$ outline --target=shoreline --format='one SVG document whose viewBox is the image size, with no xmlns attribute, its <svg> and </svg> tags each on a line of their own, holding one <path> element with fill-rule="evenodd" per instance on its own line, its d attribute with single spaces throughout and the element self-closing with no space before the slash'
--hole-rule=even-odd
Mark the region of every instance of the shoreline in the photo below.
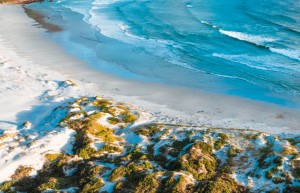
<svg viewBox="0 0 300 193">
<path fill-rule="evenodd" d="M 269 105 L 227 96 L 209 94 L 181 88 L 128 81 L 96 71 L 73 57 L 67 55 L 63 49 L 43 36 L 45 29 L 26 16 L 21 6 L 0 7 L 0 47 L 0 192 L 18 191 L 23 192 L 66 192 L 70 193 L 83 192 L 138 192 L 142 190 L 148 192 L 168 192 L 175 189 L 179 192 L 216 192 L 223 189 L 229 192 L 274 191 L 298 192 L 300 185 L 299 154 L 300 136 L 297 112 Z M 279 127 L 280 120 L 283 125 L 292 121 L 291 125 Z M 255 124 L 245 118 L 262 121 Z"/>
<path fill-rule="evenodd" d="M 66 54 L 64 50 L 54 43 L 44 37 L 45 30 L 42 26 L 36 27 L 37 23 L 26 16 L 21 6 L 8 6 L 4 7 L 0 5 L 0 26 L 2 30 L 0 34 L 1 43 L 4 47 L 9 46 L 16 54 L 33 63 L 35 67 L 45 72 L 52 77 L 60 77 L 60 81 L 68 79 L 73 80 L 86 90 L 81 95 L 101 95 L 107 98 L 135 105 L 151 114 L 153 121 L 167 123 L 197 125 L 202 125 L 214 127 L 231 128 L 238 128 L 253 129 L 274 134 L 282 133 L 282 132 L 295 134 L 300 133 L 300 120 L 297 119 L 300 115 L 299 110 L 281 107 L 271 104 L 243 99 L 238 97 L 210 94 L 184 88 L 146 83 L 139 83 L 111 76 L 98 71 L 75 58 Z M 42 95 L 43 91 L 37 91 L 36 96 L 27 100 L 31 101 L 27 108 L 36 103 L 32 98 Z M 25 110 L 24 107 L 15 110 L 19 113 Z M 0 114 L 4 114 L 7 107 L 1 110 Z M 15 121 L 13 117 L 4 121 Z M 7 103 L 2 101 L 1 104 Z"/>
</svg>

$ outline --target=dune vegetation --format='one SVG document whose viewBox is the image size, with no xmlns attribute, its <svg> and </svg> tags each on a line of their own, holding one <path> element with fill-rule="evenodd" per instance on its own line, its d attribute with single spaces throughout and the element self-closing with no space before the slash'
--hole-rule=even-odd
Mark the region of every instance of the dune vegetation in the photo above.
<svg viewBox="0 0 300 193">
<path fill-rule="evenodd" d="M 64 116 L 57 126 L 76 131 L 72 141 L 73 153 L 59 152 L 49 152 L 44 154 L 44 166 L 33 175 L 31 165 L 21 165 L 10 179 L 0 185 L 0 190 L 4 192 L 85 192 L 89 193 L 98 192 L 185 192 L 210 192 L 214 193 L 247 192 L 300 192 L 300 158 L 299 154 L 300 136 L 295 136 L 287 138 L 283 136 L 276 136 L 252 130 L 227 129 L 153 123 L 144 120 L 145 115 L 142 111 L 127 105 L 99 97 L 83 97 L 72 102 L 58 107 L 53 111 L 52 117 L 64 112 Z"/>
</svg>

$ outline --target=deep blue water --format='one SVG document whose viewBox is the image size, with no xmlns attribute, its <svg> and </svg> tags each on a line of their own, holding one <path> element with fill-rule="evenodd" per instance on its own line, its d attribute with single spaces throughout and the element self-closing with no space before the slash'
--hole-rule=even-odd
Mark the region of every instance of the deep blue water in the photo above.
<svg viewBox="0 0 300 193">
<path fill-rule="evenodd" d="M 63 27 L 65 31 L 46 34 L 48 37 L 62 45 L 66 51 L 84 60 L 96 69 L 138 81 L 156 82 L 193 88 L 205 91 L 234 95 L 278 104 L 291 107 L 300 108 L 300 0 L 217 0 L 213 1 L 203 0 L 72 0 L 57 1 L 31 4 L 27 8 L 38 10 L 47 15 L 46 21 Z"/>
</svg>

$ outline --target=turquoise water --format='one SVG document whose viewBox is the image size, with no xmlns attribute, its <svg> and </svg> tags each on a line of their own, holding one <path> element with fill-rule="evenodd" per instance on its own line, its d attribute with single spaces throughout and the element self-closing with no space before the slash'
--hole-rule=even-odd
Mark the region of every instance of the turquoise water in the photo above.
<svg viewBox="0 0 300 193">
<path fill-rule="evenodd" d="M 140 81 L 155 82 L 192 88 L 210 92 L 234 95 L 296 108 L 300 108 L 300 1 L 290 0 L 218 0 L 214 1 L 202 0 L 90 0 L 84 1 L 74 0 L 57 1 L 31 4 L 25 7 L 38 10 L 47 15 L 46 21 L 63 27 L 64 31 L 52 33 L 46 33 L 48 37 L 62 45 L 66 51 L 85 61 L 95 69 L 133 80 Z"/>
</svg>

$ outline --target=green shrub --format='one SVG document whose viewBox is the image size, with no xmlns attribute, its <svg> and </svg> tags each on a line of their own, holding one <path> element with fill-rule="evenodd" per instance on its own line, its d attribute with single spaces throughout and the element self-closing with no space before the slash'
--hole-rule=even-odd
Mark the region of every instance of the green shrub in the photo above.
<svg viewBox="0 0 300 193">
<path fill-rule="evenodd" d="M 52 162 L 58 159 L 61 155 L 61 153 L 50 153 L 45 155 L 45 158 L 48 162 Z"/>
<path fill-rule="evenodd" d="M 157 191 L 157 190 L 160 184 L 160 182 L 156 179 L 154 174 L 147 174 L 146 176 L 139 181 L 135 189 L 135 192 L 154 193 Z"/>
<path fill-rule="evenodd" d="M 125 175 L 127 171 L 125 167 L 119 167 L 115 169 L 114 169 L 109 178 L 109 181 L 114 182 L 118 180 L 123 177 L 125 176 L 123 175 Z"/>
<path fill-rule="evenodd" d="M 133 161 L 141 159 L 142 156 L 144 156 L 144 152 L 143 154 L 138 146 L 134 146 L 136 147 L 129 153 L 125 156 L 121 158 L 121 159 L 125 161 L 129 161 L 129 160 Z"/>
<path fill-rule="evenodd" d="M 219 133 L 219 138 L 215 141 L 214 146 L 215 150 L 219 150 L 220 149 L 226 144 L 226 139 L 227 141 L 228 137 L 227 135 L 223 133 Z"/>
<path fill-rule="evenodd" d="M 19 180 L 23 178 L 27 177 L 31 174 L 30 173 L 35 169 L 29 166 L 21 166 L 19 167 L 18 167 L 14 174 L 14 175 L 11 176 L 12 180 Z"/>
<path fill-rule="evenodd" d="M 114 117 L 110 117 L 109 119 L 108 117 L 108 122 L 113 125 L 123 122 L 118 118 Z"/>
<path fill-rule="evenodd" d="M 139 135 L 143 135 L 148 137 L 152 137 L 157 133 L 161 131 L 161 127 L 160 125 L 150 124 L 151 125 L 147 125 L 137 129 L 136 133 Z"/>
<path fill-rule="evenodd" d="M 137 118 L 134 114 L 128 113 L 130 114 L 126 114 L 123 119 L 124 122 L 127 123 L 132 123 L 136 121 L 137 119 Z"/>
<path fill-rule="evenodd" d="M 101 152 L 106 151 L 110 153 L 120 152 L 118 153 L 122 152 L 122 149 L 120 147 L 110 144 L 103 144 L 105 145 L 101 148 L 100 152 L 101 150 Z"/>
<path fill-rule="evenodd" d="M 294 168 L 292 172 L 293 172 L 293 176 L 299 179 L 300 179 L 300 167 L 298 168 Z"/>
<path fill-rule="evenodd" d="M 101 138 L 103 141 L 107 142 L 111 142 L 116 141 L 116 136 L 115 138 L 113 130 L 100 124 L 95 121 L 89 121 L 86 127 L 86 131 L 96 136 Z"/>
<path fill-rule="evenodd" d="M 93 121 L 97 121 L 99 119 L 103 116 L 103 113 L 102 112 L 99 112 L 95 113 L 89 116 L 89 119 Z"/>
<path fill-rule="evenodd" d="M 285 179 L 283 178 L 278 177 L 274 177 L 272 181 L 273 181 L 273 183 L 277 184 L 285 182 Z"/>
<path fill-rule="evenodd" d="M 48 181 L 38 186 L 38 191 L 42 192 L 43 191 L 50 189 L 55 190 L 59 189 L 59 180 L 56 178 L 50 178 Z"/>
<path fill-rule="evenodd" d="M 273 176 L 273 174 L 271 170 L 270 170 L 266 172 L 266 177 L 267 179 L 271 179 Z"/>
<path fill-rule="evenodd" d="M 266 168 L 270 166 L 272 164 L 269 162 L 265 161 L 265 160 L 269 155 L 274 154 L 274 152 L 272 148 L 272 145 L 271 144 L 267 144 L 267 145 L 259 150 L 261 156 L 260 157 L 258 160 L 258 166 L 261 168 Z"/>
<path fill-rule="evenodd" d="M 215 180 L 214 181 L 210 181 L 208 184 L 203 187 L 201 192 L 218 193 L 224 193 L 241 192 L 237 190 L 239 186 L 235 180 L 233 179 L 228 175 L 224 175 L 224 176 L 219 177 Z"/>
<path fill-rule="evenodd" d="M 0 190 L 2 191 L 6 191 L 4 192 L 11 190 L 9 189 L 13 186 L 14 182 L 13 180 L 9 180 L 11 181 L 2 182 L 4 183 L 0 184 Z"/>
<path fill-rule="evenodd" d="M 84 159 L 89 159 L 97 157 L 97 150 L 89 146 L 85 146 L 85 147 L 78 149 L 76 153 L 78 156 Z"/>
<path fill-rule="evenodd" d="M 102 179 L 101 178 L 97 178 L 90 181 L 90 182 L 85 184 L 82 189 L 81 192 L 84 193 L 98 193 L 100 188 L 104 186 L 106 184 L 104 184 Z"/>
<path fill-rule="evenodd" d="M 195 179 L 200 180 L 206 180 L 212 178 L 215 174 L 217 172 L 215 172 L 217 164 L 215 158 L 211 155 L 212 153 L 212 149 L 211 145 L 208 144 L 203 142 L 201 142 L 194 144 L 187 152 L 187 153 L 182 156 L 180 160 L 181 165 L 183 170 L 187 170 L 189 172 L 193 175 Z M 198 155 L 198 149 L 200 149 L 203 154 L 204 155 Z"/>
<path fill-rule="evenodd" d="M 284 158 L 281 156 L 276 157 L 273 161 L 273 163 L 279 165 L 277 166 L 281 166 L 283 164 Z"/>
<path fill-rule="evenodd" d="M 112 104 L 109 100 L 105 99 L 101 99 L 99 100 L 95 100 L 93 103 L 95 104 L 93 105 L 100 108 L 104 108 Z"/>
</svg>

